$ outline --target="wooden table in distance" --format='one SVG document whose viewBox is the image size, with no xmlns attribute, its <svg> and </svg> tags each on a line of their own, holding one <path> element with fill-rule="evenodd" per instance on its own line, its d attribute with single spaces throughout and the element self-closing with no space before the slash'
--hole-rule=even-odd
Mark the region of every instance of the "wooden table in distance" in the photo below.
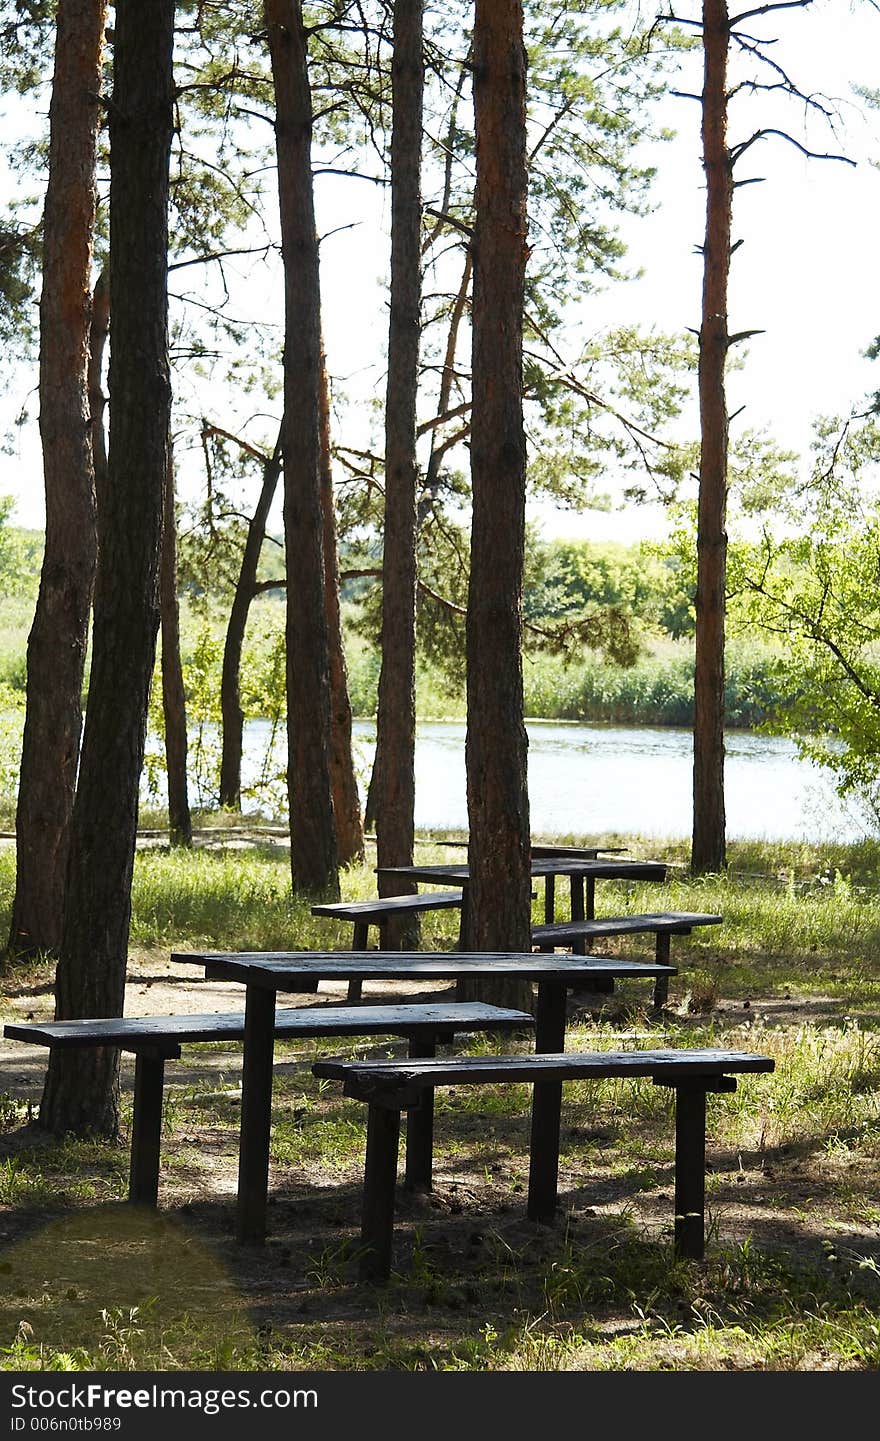
<svg viewBox="0 0 880 1441">
<path fill-rule="evenodd" d="M 246 988 L 236 1239 L 245 1244 L 261 1244 L 265 1238 L 268 1186 L 275 1006 L 277 992 L 313 990 L 315 981 L 396 979 L 400 981 L 457 981 L 465 977 L 487 979 L 515 976 L 537 983 L 535 1051 L 556 1052 L 564 1051 L 567 990 L 589 985 L 597 977 L 640 977 L 676 974 L 676 968 L 637 961 L 565 955 L 478 952 L 474 953 L 328 951 L 224 953 L 206 952 L 171 952 L 171 962 L 204 965 L 206 979 L 241 982 Z M 546 1152 L 541 1158 L 540 1172 L 546 1179 L 542 1193 L 529 1197 L 529 1215 L 534 1219 L 550 1219 L 555 1209 L 562 1084 L 548 1081 L 535 1087 L 533 1105 L 534 1128 L 545 1138 Z"/>
<path fill-rule="evenodd" d="M 531 878 L 543 878 L 545 882 L 545 925 L 555 921 L 555 877 L 569 876 L 571 899 L 571 920 L 595 919 L 595 886 L 597 880 L 606 879 L 644 880 L 661 882 L 666 879 L 667 867 L 664 862 L 621 859 L 588 858 L 563 854 L 537 855 L 533 852 L 531 862 Z M 469 865 L 465 863 L 410 865 L 375 868 L 378 875 L 403 881 L 457 886 L 463 889 L 462 912 L 462 935 L 466 934 L 467 887 L 470 877 Z"/>
</svg>

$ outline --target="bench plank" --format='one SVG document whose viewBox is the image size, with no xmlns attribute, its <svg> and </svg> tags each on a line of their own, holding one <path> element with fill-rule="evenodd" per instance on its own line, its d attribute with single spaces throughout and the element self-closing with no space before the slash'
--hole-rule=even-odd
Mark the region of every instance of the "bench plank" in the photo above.
<svg viewBox="0 0 880 1441">
<path fill-rule="evenodd" d="M 559 1134 L 548 1136 L 535 1104 L 543 1083 L 614 1077 L 644 1077 L 675 1090 L 675 1254 L 701 1260 L 705 1247 L 705 1128 L 707 1092 L 735 1090 L 737 1074 L 770 1072 L 775 1064 L 771 1058 L 751 1053 L 697 1049 L 632 1052 L 534 1053 L 522 1056 L 437 1058 L 424 1061 L 372 1062 L 319 1061 L 311 1067 L 317 1076 L 343 1080 L 345 1093 L 368 1102 L 369 1112 L 361 1233 L 363 1248 L 360 1271 L 363 1280 L 386 1280 L 391 1273 L 395 1186 L 400 1112 L 418 1104 L 421 1093 L 440 1084 L 474 1084 L 523 1081 L 534 1083 L 530 1151 L 528 1216 L 537 1220 L 551 1220 L 557 1204 Z"/>
<path fill-rule="evenodd" d="M 407 1036 L 433 1030 L 506 1029 L 535 1024 L 530 1014 L 480 1003 L 418 1003 L 360 1006 L 324 1004 L 318 1006 L 279 1008 L 275 1014 L 275 1035 L 307 1038 L 332 1035 L 391 1034 Z M 4 1037 L 51 1047 L 117 1046 L 121 1050 L 139 1050 L 166 1042 L 178 1045 L 186 1042 L 240 1041 L 244 1038 L 245 1016 L 243 1012 L 112 1018 L 39 1023 L 9 1023 L 4 1026 Z"/>
<path fill-rule="evenodd" d="M 106 1018 L 40 1023 L 6 1023 L 4 1037 L 49 1047 L 112 1047 L 136 1053 L 129 1183 L 129 1201 L 153 1207 L 157 1206 L 165 1059 L 179 1057 L 181 1044 L 216 1041 L 244 1041 L 247 1015 L 233 1012 L 212 1014 Z M 480 1003 L 442 1003 L 377 1005 L 323 1005 L 277 1009 L 274 1013 L 274 1037 L 307 1039 L 340 1035 L 393 1035 L 409 1038 L 411 1056 L 431 1056 L 437 1043 L 450 1041 L 456 1032 L 522 1030 L 534 1027 L 534 1018 L 526 1012 Z M 407 1180 L 409 1185 L 430 1188 L 433 1120 L 433 1101 L 426 1093 L 424 1109 L 408 1123 Z M 268 1135 L 246 1138 L 247 1143 L 268 1147 Z M 257 992 L 258 1000 L 274 1008 L 274 999 L 264 992 Z M 271 1058 L 266 1070 L 271 1091 Z M 267 1116 L 271 1104 L 271 1092 L 266 1098 Z"/>
<path fill-rule="evenodd" d="M 460 889 L 433 893 L 411 893 L 397 896 L 372 898 L 364 901 L 323 903 L 312 906 L 311 913 L 318 916 L 352 921 L 353 927 L 352 948 L 356 950 L 367 949 L 369 926 L 376 925 L 379 931 L 379 949 L 388 948 L 390 922 L 397 916 L 443 909 L 463 909 L 463 893 Z M 348 998 L 352 1003 L 361 1000 L 362 982 L 353 978 L 348 985 Z M 459 943 L 462 939 L 460 926 Z"/>
<path fill-rule="evenodd" d="M 542 950 L 551 950 L 554 945 L 577 939 L 585 940 L 643 933 L 687 934 L 695 927 L 722 923 L 723 917 L 719 914 L 665 912 L 661 913 L 645 913 L 558 922 L 533 926 L 532 931 L 533 942 L 540 945 Z"/>
<path fill-rule="evenodd" d="M 654 1051 L 529 1053 L 522 1055 L 467 1057 L 443 1057 L 424 1060 L 370 1061 L 320 1060 L 311 1067 L 317 1076 L 344 1080 L 348 1094 L 377 1103 L 394 1104 L 398 1097 L 406 1097 L 406 1105 L 416 1104 L 412 1095 L 425 1086 L 510 1082 L 561 1081 L 629 1076 L 642 1077 L 663 1075 L 672 1078 L 697 1075 L 716 1076 L 723 1074 L 772 1071 L 773 1061 L 762 1055 L 713 1049 L 667 1050 Z"/>
<path fill-rule="evenodd" d="M 369 919 L 381 920 L 395 915 L 439 909 L 449 909 L 459 907 L 462 901 L 462 890 L 451 890 L 442 892 L 410 894 L 396 896 L 372 898 L 361 901 L 317 904 L 311 907 L 311 914 L 352 920 Z"/>
<path fill-rule="evenodd" d="M 689 934 L 695 927 L 723 923 L 722 915 L 707 913 L 662 912 L 633 914 L 611 917 L 579 919 L 532 926 L 532 942 L 541 952 L 551 952 L 557 947 L 570 946 L 574 953 L 581 953 L 589 941 L 629 935 L 651 934 L 655 936 L 655 959 L 658 964 L 668 964 L 670 957 L 670 937 L 674 934 Z M 665 1004 L 668 994 L 668 980 L 659 976 L 655 983 L 653 1001 L 656 1010 Z"/>
</svg>

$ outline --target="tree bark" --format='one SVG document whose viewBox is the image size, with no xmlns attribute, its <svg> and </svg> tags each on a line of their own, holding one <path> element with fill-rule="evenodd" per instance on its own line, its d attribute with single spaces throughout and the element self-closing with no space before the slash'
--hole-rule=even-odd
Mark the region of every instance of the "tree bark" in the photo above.
<svg viewBox="0 0 880 1441">
<path fill-rule="evenodd" d="M 329 768 L 330 702 L 329 659 L 324 593 L 323 522 L 320 488 L 320 391 L 321 345 L 319 269 L 311 168 L 312 111 L 301 0 L 266 0 L 265 9 L 275 94 L 278 177 L 285 290 L 284 411 L 282 451 L 284 467 L 284 523 L 287 577 L 286 639 L 287 643 L 288 757 L 292 883 L 295 891 L 334 898 L 339 896 L 338 861 Z"/>
<path fill-rule="evenodd" d="M 733 185 L 731 156 L 726 141 L 729 26 L 726 0 L 703 0 L 704 85 L 702 104 L 703 161 L 707 191 L 703 287 L 698 379 L 701 435 L 697 540 L 692 868 L 696 872 L 718 871 L 726 864 L 724 777 L 724 680 L 728 415 L 725 388 L 725 375 L 728 345 L 728 293 Z"/>
<path fill-rule="evenodd" d="M 415 668 L 417 487 L 416 426 L 421 300 L 421 154 L 424 77 L 422 0 L 395 0 L 393 21 L 391 177 L 391 285 L 385 423 L 385 487 L 382 589 L 381 665 L 378 688 L 377 739 L 370 801 L 375 813 L 378 867 L 413 863 L 415 787 Z M 388 928 L 391 946 L 417 945 L 419 929 L 417 916 L 395 922 Z M 380 896 L 416 890 L 415 886 L 379 877 Z"/>
<path fill-rule="evenodd" d="M 111 410 L 108 487 L 99 509 L 99 557 L 95 593 L 93 655 L 80 770 L 72 821 L 61 952 L 56 979 L 56 1018 L 62 1019 L 123 1014 L 139 787 L 158 622 L 158 580 L 170 410 L 167 313 L 167 221 L 169 161 L 173 119 L 172 64 L 175 0 L 155 0 L 146 8 L 137 0 L 116 0 L 114 82 L 110 119 L 110 294 L 112 325 L 109 388 Z M 53 1131 L 114 1136 L 118 1128 L 118 1052 L 103 1048 L 51 1054 L 40 1114 L 40 1124 Z"/>
<path fill-rule="evenodd" d="M 169 822 L 169 838 L 171 846 L 192 846 L 192 826 L 187 783 L 187 722 L 185 693 L 180 648 L 179 605 L 178 597 L 174 469 L 172 443 L 169 435 L 164 497 L 164 518 L 160 568 L 161 666 Z"/>
<path fill-rule="evenodd" d="M 329 761 L 338 857 L 341 865 L 364 860 L 364 839 L 360 803 L 352 749 L 352 719 L 340 608 L 340 586 L 336 519 L 333 486 L 330 427 L 330 397 L 325 355 L 321 350 L 320 429 L 321 499 L 322 503 L 325 605 L 328 632 L 331 706 Z"/>
<path fill-rule="evenodd" d="M 526 454 L 523 418 L 522 331 L 525 266 L 527 257 L 526 68 L 521 0 L 476 0 L 474 34 L 474 90 L 476 125 L 476 174 L 472 348 L 473 404 L 471 451 L 473 510 L 466 632 L 467 662 L 467 726 L 466 755 L 470 882 L 468 947 L 479 950 L 531 950 L 529 801 L 527 787 L 527 736 L 524 723 L 521 643 L 525 516 Z M 493 985 L 486 999 L 529 1008 L 529 986 L 516 981 Z"/>
<path fill-rule="evenodd" d="M 89 416 L 88 375 L 92 245 L 96 202 L 95 177 L 99 92 L 106 6 L 103 0 L 60 0 L 57 17 L 55 65 L 51 103 L 49 172 L 44 211 L 39 374 L 40 418 L 46 509 L 45 547 L 38 598 L 27 648 L 27 699 L 16 818 L 17 870 L 9 942 L 9 955 L 57 952 L 61 940 L 65 876 L 82 725 L 82 693 L 96 552 L 95 490 Z"/>
<path fill-rule="evenodd" d="M 249 523 L 241 564 L 226 631 L 221 678 L 221 700 L 222 744 L 219 799 L 221 805 L 237 810 L 241 809 L 241 775 L 244 719 L 240 695 L 240 679 L 241 659 L 250 605 L 255 593 L 260 555 L 265 537 L 268 515 L 274 498 L 281 469 L 281 434 L 273 453 L 264 463 L 262 488 L 253 515 Z"/>
</svg>

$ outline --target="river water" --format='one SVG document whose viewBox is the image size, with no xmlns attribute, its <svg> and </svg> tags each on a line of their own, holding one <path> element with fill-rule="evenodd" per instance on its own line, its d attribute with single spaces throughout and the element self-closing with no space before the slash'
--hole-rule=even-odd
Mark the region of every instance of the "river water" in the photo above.
<svg viewBox="0 0 880 1441">
<path fill-rule="evenodd" d="M 597 726 L 530 721 L 528 766 L 531 831 L 543 835 L 634 833 L 657 838 L 690 836 L 692 824 L 692 734 L 686 730 Z M 862 838 L 865 825 L 839 803 L 829 779 L 818 769 L 799 759 L 792 741 L 733 730 L 726 735 L 725 790 L 728 839 L 849 840 Z M 463 723 L 444 722 L 419 725 L 416 752 L 416 826 L 420 829 L 467 829 Z M 368 775 L 375 742 L 375 726 L 363 720 L 353 728 L 360 775 Z"/>
</svg>

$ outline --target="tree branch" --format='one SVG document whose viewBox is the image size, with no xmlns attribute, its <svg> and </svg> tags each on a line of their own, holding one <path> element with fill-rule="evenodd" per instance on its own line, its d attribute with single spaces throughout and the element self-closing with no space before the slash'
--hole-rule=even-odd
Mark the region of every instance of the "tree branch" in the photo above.
<svg viewBox="0 0 880 1441">
<path fill-rule="evenodd" d="M 787 132 L 774 127 L 767 127 L 755 132 L 749 139 L 732 148 L 729 153 L 731 165 L 736 164 L 741 157 L 754 143 L 763 138 L 773 135 L 777 136 L 791 144 L 807 157 L 826 160 L 834 160 L 856 167 L 856 162 L 850 158 L 839 154 L 815 152 L 809 149 L 798 141 Z"/>
</svg>

